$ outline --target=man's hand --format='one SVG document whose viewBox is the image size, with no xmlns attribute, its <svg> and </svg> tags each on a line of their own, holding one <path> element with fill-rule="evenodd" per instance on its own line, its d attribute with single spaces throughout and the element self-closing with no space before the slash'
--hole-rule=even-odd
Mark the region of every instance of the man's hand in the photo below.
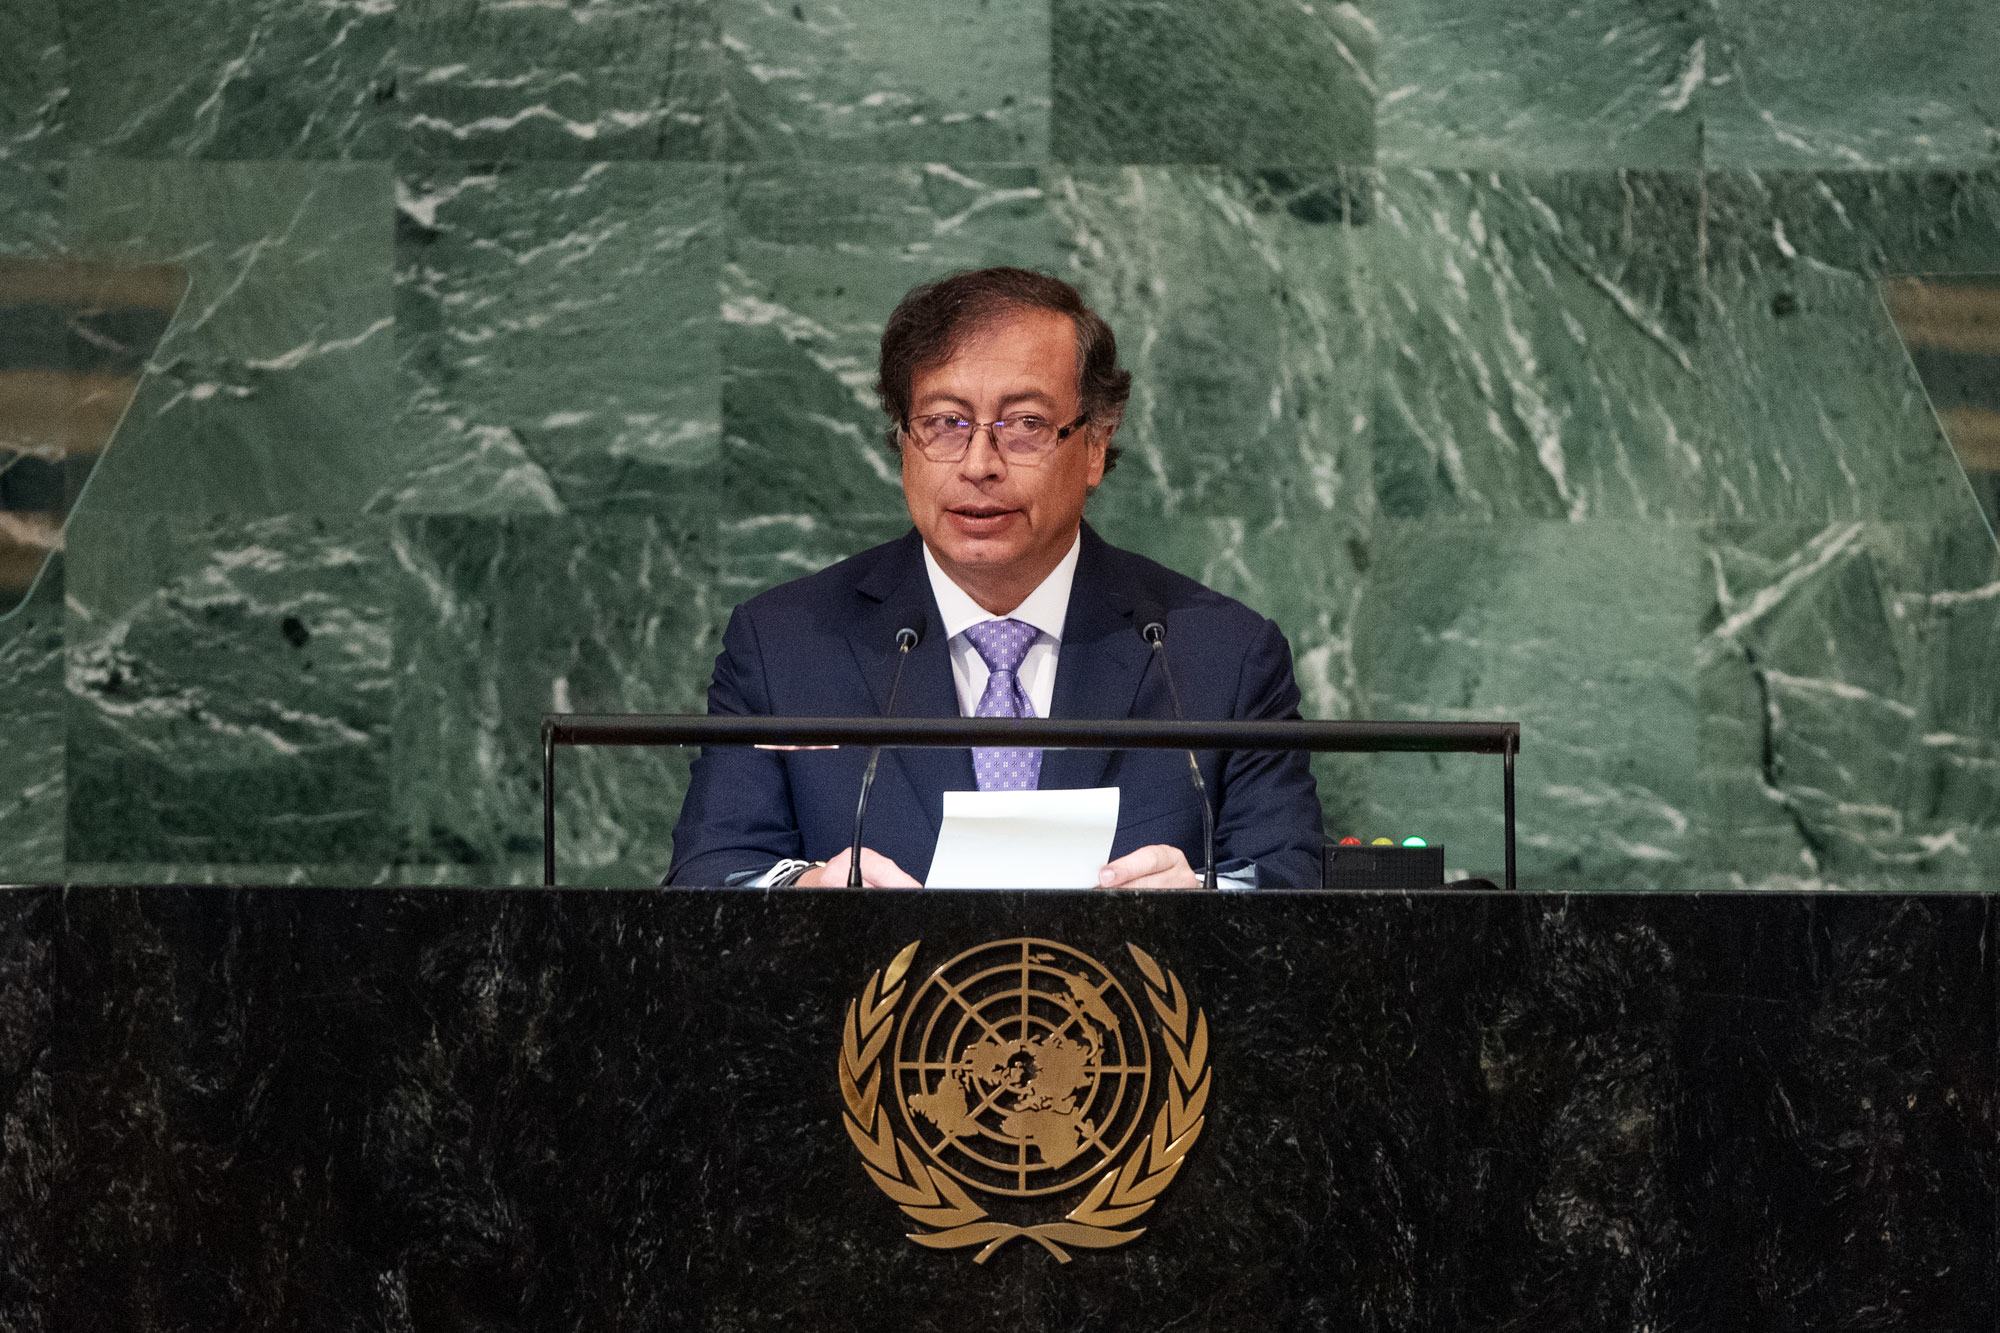
<svg viewBox="0 0 2000 1333">
<path fill-rule="evenodd" d="M 873 888 L 922 888 L 921 884 L 888 858 L 865 846 L 861 851 L 860 858 L 863 886 Z M 848 882 L 850 849 L 843 848 L 838 855 L 829 859 L 825 865 L 808 870 L 794 882 L 796 887 L 845 887 Z"/>
<path fill-rule="evenodd" d="M 1155 844 L 1140 848 L 1110 862 L 1099 871 L 1098 886 L 1105 888 L 1157 888 L 1180 889 L 1201 887 L 1201 879 L 1191 868 L 1183 852 L 1173 845 Z"/>
</svg>

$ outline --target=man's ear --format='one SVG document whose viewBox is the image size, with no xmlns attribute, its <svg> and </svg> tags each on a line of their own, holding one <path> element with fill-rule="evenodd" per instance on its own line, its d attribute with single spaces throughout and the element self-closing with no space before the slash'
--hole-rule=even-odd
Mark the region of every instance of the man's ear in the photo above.
<svg viewBox="0 0 2000 1333">
<path fill-rule="evenodd" d="M 1090 491 L 1094 491 L 1102 482 L 1111 439 L 1117 428 L 1115 421 L 1110 427 L 1101 430 L 1095 427 L 1089 428 L 1088 443 L 1087 447 L 1092 451 L 1094 462 L 1095 477 L 1089 484 Z"/>
</svg>

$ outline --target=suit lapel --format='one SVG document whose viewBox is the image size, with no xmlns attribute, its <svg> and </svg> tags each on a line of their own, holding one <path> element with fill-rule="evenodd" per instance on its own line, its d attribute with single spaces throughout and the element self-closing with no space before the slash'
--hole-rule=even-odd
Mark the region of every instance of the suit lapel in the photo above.
<svg viewBox="0 0 2000 1333">
<path fill-rule="evenodd" d="M 849 646 L 879 715 L 888 716 L 888 691 L 896 668 L 896 631 L 905 626 L 921 629 L 922 638 L 910 654 L 894 707 L 895 717 L 957 717 L 959 713 L 946 639 L 923 562 L 918 534 L 913 531 L 856 585 L 858 593 L 877 604 L 856 618 L 849 630 Z M 908 789 L 905 794 L 936 833 L 941 817 L 941 791 L 972 788 L 976 783 L 968 750 L 907 747 L 888 750 L 885 767 L 899 773 Z"/>
<path fill-rule="evenodd" d="M 1051 711 L 1052 717 L 1062 719 L 1112 720 L 1128 718 L 1152 653 L 1138 635 L 1130 619 L 1136 592 L 1116 567 L 1115 553 L 1086 524 L 1082 531 L 1082 546 L 1066 615 Z M 1094 787 L 1101 784 L 1116 751 L 1059 750 L 1044 753 L 1040 782 L 1043 789 Z"/>
</svg>

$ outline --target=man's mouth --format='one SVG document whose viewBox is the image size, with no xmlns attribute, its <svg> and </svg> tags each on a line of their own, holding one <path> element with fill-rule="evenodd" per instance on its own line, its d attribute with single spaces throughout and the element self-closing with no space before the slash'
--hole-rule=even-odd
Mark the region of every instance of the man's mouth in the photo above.
<svg viewBox="0 0 2000 1333">
<path fill-rule="evenodd" d="M 999 532 L 1007 527 L 1020 512 L 1014 508 L 982 503 L 949 506 L 946 512 L 953 526 L 969 535 L 979 535 Z"/>
</svg>

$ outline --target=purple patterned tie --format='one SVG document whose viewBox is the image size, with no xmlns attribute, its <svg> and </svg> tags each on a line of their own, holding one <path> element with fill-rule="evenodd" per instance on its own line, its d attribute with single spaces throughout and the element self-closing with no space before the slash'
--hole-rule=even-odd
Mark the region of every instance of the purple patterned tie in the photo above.
<svg viewBox="0 0 2000 1333">
<path fill-rule="evenodd" d="M 1032 702 L 1018 680 L 1018 670 L 1037 634 L 1035 627 L 1019 620 L 1005 619 L 984 622 L 968 627 L 964 632 L 989 669 L 989 677 L 976 711 L 977 717 L 1034 717 Z M 1038 749 L 976 748 L 972 751 L 978 790 L 1023 791 L 1037 789 L 1041 754 Z"/>
</svg>

